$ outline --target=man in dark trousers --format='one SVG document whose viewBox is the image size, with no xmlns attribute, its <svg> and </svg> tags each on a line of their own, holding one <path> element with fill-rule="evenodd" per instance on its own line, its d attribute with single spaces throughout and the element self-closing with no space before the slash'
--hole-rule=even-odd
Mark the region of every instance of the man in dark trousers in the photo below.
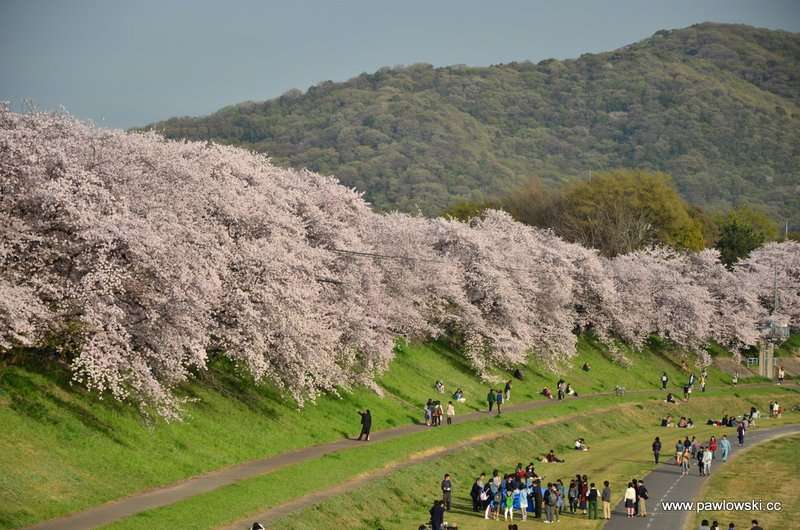
<svg viewBox="0 0 800 530">
<path fill-rule="evenodd" d="M 667 372 L 663 372 L 661 378 L 662 390 L 665 389 L 666 389 L 668 381 L 668 377 L 666 373 Z"/>
<path fill-rule="evenodd" d="M 495 393 L 493 389 L 490 389 L 487 395 L 488 411 L 490 413 L 491 413 L 495 402 Z"/>
<path fill-rule="evenodd" d="M 368 409 L 363 412 L 359 411 L 359 415 L 361 416 L 361 432 L 358 438 L 360 440 L 365 437 L 365 441 L 369 441 L 369 439 L 371 428 L 371 424 L 372 420 L 370 411 Z"/>
<path fill-rule="evenodd" d="M 485 483 L 485 474 L 482 473 L 476 480 L 473 484 L 470 495 L 472 499 L 473 505 L 473 512 L 477 512 L 481 511 L 481 502 L 480 495 L 483 490 Z"/>
<path fill-rule="evenodd" d="M 441 483 L 442 497 L 442 502 L 444 506 L 445 510 L 450 511 L 451 509 L 452 489 L 452 485 L 449 474 L 445 474 L 443 479 Z"/>
<path fill-rule="evenodd" d="M 540 481 L 536 480 L 533 484 L 534 508 L 534 518 L 541 518 L 543 502 L 543 498 Z"/>
<path fill-rule="evenodd" d="M 432 530 L 442 530 L 443 525 L 444 521 L 444 516 L 445 510 L 442 505 L 442 501 L 436 499 L 433 506 L 429 511 L 431 519 Z"/>
</svg>

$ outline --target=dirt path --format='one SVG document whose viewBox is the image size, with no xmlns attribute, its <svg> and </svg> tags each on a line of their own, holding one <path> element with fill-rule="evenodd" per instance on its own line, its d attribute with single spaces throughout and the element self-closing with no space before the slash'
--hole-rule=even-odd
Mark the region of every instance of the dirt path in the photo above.
<svg viewBox="0 0 800 530">
<path fill-rule="evenodd" d="M 356 447 L 366 443 L 373 444 L 424 431 L 430 428 L 422 424 L 410 424 L 373 433 L 370 442 L 361 442 L 349 438 L 247 462 L 196 476 L 171 485 L 136 494 L 79 512 L 29 526 L 24 530 L 86 530 L 98 527 L 144 511 L 164 506 L 250 478 L 272 472 L 281 468 L 321 457 L 327 454 Z M 503 412 L 522 412 L 556 404 L 560 401 L 542 399 L 503 407 Z M 317 492 L 277 508 L 282 510 L 296 503 L 298 507 L 308 506 L 320 500 L 314 500 L 318 495 L 333 496 L 335 493 Z M 456 422 L 461 423 L 481 420 L 488 416 L 486 412 L 479 411 L 458 416 Z M 613 396 L 613 391 L 582 395 L 581 400 Z M 628 395 L 660 394 L 660 390 L 643 390 L 627 391 Z M 739 385 L 749 387 L 774 386 L 768 383 L 748 385 Z M 479 443 L 469 440 L 461 443 Z M 452 450 L 462 447 L 456 444 Z"/>
</svg>

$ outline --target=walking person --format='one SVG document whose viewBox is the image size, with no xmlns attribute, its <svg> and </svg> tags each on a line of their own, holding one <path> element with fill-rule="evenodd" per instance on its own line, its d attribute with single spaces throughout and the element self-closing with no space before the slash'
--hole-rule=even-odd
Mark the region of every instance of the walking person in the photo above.
<svg viewBox="0 0 800 530">
<path fill-rule="evenodd" d="M 654 457 L 655 464 L 658 465 L 659 463 L 659 457 L 662 445 L 661 444 L 659 437 L 656 437 L 653 443 L 652 444 L 652 450 Z"/>
<path fill-rule="evenodd" d="M 429 428 L 432 424 L 433 416 L 433 403 L 431 399 L 428 399 L 425 406 L 425 423 Z"/>
<path fill-rule="evenodd" d="M 702 461 L 704 469 L 704 476 L 710 476 L 711 465 L 713 458 L 713 454 L 709 447 L 704 450 L 702 458 Z"/>
<path fill-rule="evenodd" d="M 440 486 L 442 491 L 442 503 L 446 511 L 451 511 L 452 503 L 452 483 L 449 474 L 445 474 Z"/>
<path fill-rule="evenodd" d="M 499 390 L 498 390 L 495 396 L 495 401 L 498 417 L 501 413 L 501 404 L 502 406 L 504 400 L 503 393 Z"/>
<path fill-rule="evenodd" d="M 487 395 L 488 411 L 489 414 L 491 414 L 493 407 L 495 403 L 495 393 L 493 389 L 490 389 Z"/>
<path fill-rule="evenodd" d="M 639 511 L 639 502 L 638 487 L 638 483 L 639 481 L 635 478 L 634 478 L 630 481 L 633 485 L 635 493 L 634 506 L 634 516 L 638 515 Z"/>
<path fill-rule="evenodd" d="M 740 447 L 744 445 L 744 437 L 745 429 L 744 424 L 742 421 L 737 427 L 737 432 L 738 442 Z"/>
<path fill-rule="evenodd" d="M 705 447 L 700 446 L 696 452 L 695 456 L 696 456 L 700 476 L 705 476 L 705 470 L 704 459 Z"/>
<path fill-rule="evenodd" d="M 728 456 L 730 452 L 731 448 L 731 444 L 727 437 L 727 435 L 723 435 L 722 439 L 721 439 L 719 444 L 721 455 L 722 462 L 727 462 Z"/>
<path fill-rule="evenodd" d="M 610 520 L 611 516 L 611 497 L 612 493 L 610 488 L 610 484 L 607 479 L 604 483 L 604 487 L 601 494 L 601 497 L 603 509 L 603 520 Z"/>
<path fill-rule="evenodd" d="M 781 385 L 783 384 L 785 376 L 785 372 L 784 368 L 781 364 L 778 368 L 778 373 L 777 371 L 778 379 L 778 384 Z"/>
<path fill-rule="evenodd" d="M 504 400 L 507 402 L 510 401 L 511 394 L 512 382 L 511 380 L 508 380 L 505 384 L 504 390 L 505 396 Z"/>
<path fill-rule="evenodd" d="M 676 454 L 675 452 L 676 465 L 681 465 L 683 454 L 684 456 L 685 448 L 683 442 L 679 439 L 675 447 Z"/>
<path fill-rule="evenodd" d="M 684 476 L 688 475 L 690 467 L 691 459 L 690 449 L 684 449 L 684 452 L 681 458 L 681 475 Z"/>
<path fill-rule="evenodd" d="M 648 493 L 647 489 L 641 479 L 638 483 L 637 494 L 638 492 L 638 515 L 641 517 L 647 517 L 646 502 L 648 498 Z"/>
<path fill-rule="evenodd" d="M 579 507 L 582 511 L 583 515 L 587 515 L 588 505 L 588 498 L 589 486 L 588 477 L 584 475 L 580 477 L 579 490 Z"/>
<path fill-rule="evenodd" d="M 365 441 L 369 441 L 372 421 L 371 414 L 369 408 L 363 412 L 360 411 L 358 412 L 361 417 L 361 432 L 358 438 L 359 441 L 365 437 Z"/>
<path fill-rule="evenodd" d="M 452 425 L 453 419 L 455 415 L 455 410 L 452 401 L 449 401 L 446 409 L 447 423 L 448 425 Z"/>
<path fill-rule="evenodd" d="M 634 518 L 634 507 L 636 496 L 636 491 L 634 487 L 633 483 L 629 482 L 624 494 L 624 500 L 627 516 L 629 518 Z"/>
<path fill-rule="evenodd" d="M 595 483 L 591 483 L 589 490 L 587 494 L 588 514 L 589 519 L 598 519 L 597 510 L 599 493 L 595 486 Z"/>
<path fill-rule="evenodd" d="M 667 372 L 663 372 L 661 376 L 661 380 L 662 390 L 665 390 L 669 379 L 666 373 Z"/>
</svg>

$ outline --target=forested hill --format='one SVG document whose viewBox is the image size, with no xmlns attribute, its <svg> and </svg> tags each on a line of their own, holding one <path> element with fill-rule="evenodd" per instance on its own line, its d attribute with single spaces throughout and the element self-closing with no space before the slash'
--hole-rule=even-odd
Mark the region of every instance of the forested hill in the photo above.
<svg viewBox="0 0 800 530">
<path fill-rule="evenodd" d="M 791 216 L 793 224 L 800 224 L 800 34 L 742 26 L 707 23 L 672 31 L 663 30 L 642 41 L 617 50 L 563 61 L 521 62 L 484 67 L 415 65 L 366 73 L 342 83 L 323 82 L 303 92 L 295 89 L 271 101 L 241 103 L 201 118 L 174 118 L 151 126 L 173 138 L 212 139 L 269 153 L 276 163 L 337 175 L 344 183 L 366 192 L 366 198 L 378 208 L 437 213 L 455 202 L 501 193 L 534 176 L 551 183 L 588 175 L 589 171 L 618 167 L 653 168 L 671 173 L 686 200 L 712 208 L 745 202 L 767 205 L 775 217 Z"/>
</svg>

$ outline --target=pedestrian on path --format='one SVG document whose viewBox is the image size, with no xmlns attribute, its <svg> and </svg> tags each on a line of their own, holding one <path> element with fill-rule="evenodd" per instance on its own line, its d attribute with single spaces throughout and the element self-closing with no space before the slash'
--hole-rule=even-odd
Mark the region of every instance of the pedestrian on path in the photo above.
<svg viewBox="0 0 800 530">
<path fill-rule="evenodd" d="M 681 458 L 681 475 L 684 476 L 688 475 L 691 461 L 691 455 L 689 449 L 685 449 L 683 454 Z"/>
<path fill-rule="evenodd" d="M 449 474 L 445 474 L 443 479 L 441 483 L 442 497 L 442 502 L 444 507 L 446 511 L 451 511 L 452 503 L 452 483 Z"/>
<path fill-rule="evenodd" d="M 669 379 L 666 373 L 667 372 L 663 372 L 661 376 L 661 380 L 662 390 L 665 390 Z"/>
<path fill-rule="evenodd" d="M 489 414 L 491 414 L 493 407 L 495 403 L 495 393 L 493 389 L 490 389 L 487 395 L 488 411 Z"/>
<path fill-rule="evenodd" d="M 591 483 L 590 488 L 587 494 L 588 509 L 588 513 L 589 519 L 598 519 L 598 512 L 597 510 L 599 493 L 595 486 L 595 483 Z"/>
<path fill-rule="evenodd" d="M 697 462 L 699 468 L 700 476 L 705 476 L 705 468 L 704 459 L 705 447 L 700 446 L 695 454 Z"/>
<path fill-rule="evenodd" d="M 504 391 L 505 395 L 505 402 L 510 401 L 511 395 L 512 382 L 513 381 L 509 380 L 505 383 Z"/>
<path fill-rule="evenodd" d="M 658 465 L 659 463 L 659 457 L 661 449 L 661 443 L 659 437 L 656 437 L 653 443 L 652 444 L 652 449 L 654 457 L 655 464 Z"/>
<path fill-rule="evenodd" d="M 713 454 L 710 449 L 711 448 L 706 448 L 703 453 L 702 458 L 703 467 L 705 476 L 710 476 L 711 465 L 713 458 Z"/>
<path fill-rule="evenodd" d="M 368 409 L 363 412 L 359 411 L 359 415 L 361 416 L 361 432 L 358 438 L 359 441 L 365 437 L 365 441 L 369 441 L 372 421 L 370 410 Z"/>
<path fill-rule="evenodd" d="M 648 492 L 642 480 L 638 482 L 637 492 L 638 496 L 638 515 L 641 517 L 647 517 L 646 502 L 648 498 Z"/>
<path fill-rule="evenodd" d="M 604 487 L 601 496 L 603 508 L 603 519 L 608 521 L 611 517 L 611 494 L 610 484 L 608 480 L 604 481 Z"/>
<path fill-rule="evenodd" d="M 447 423 L 448 425 L 452 425 L 453 419 L 455 415 L 455 410 L 452 401 L 449 401 L 446 409 Z"/>
<path fill-rule="evenodd" d="M 685 449 L 684 443 L 680 440 L 679 439 L 675 447 L 676 455 L 676 465 L 681 465 L 683 456 L 685 452 L 686 447 Z"/>
<path fill-rule="evenodd" d="M 721 456 L 722 462 L 726 462 L 731 449 L 731 445 L 729 439 L 728 441 L 727 435 L 723 435 L 719 445 L 720 446 Z"/>
<path fill-rule="evenodd" d="M 624 494 L 624 498 L 625 506 L 628 518 L 634 517 L 634 507 L 636 495 L 636 491 L 634 487 L 633 483 L 629 482 Z"/>
<path fill-rule="evenodd" d="M 502 406 L 504 400 L 503 393 L 499 390 L 498 390 L 495 397 L 495 400 L 497 412 L 498 417 L 501 413 L 501 404 Z"/>
<path fill-rule="evenodd" d="M 737 427 L 737 433 L 739 446 L 743 446 L 744 444 L 744 436 L 745 430 L 744 423 L 740 423 Z"/>
</svg>

